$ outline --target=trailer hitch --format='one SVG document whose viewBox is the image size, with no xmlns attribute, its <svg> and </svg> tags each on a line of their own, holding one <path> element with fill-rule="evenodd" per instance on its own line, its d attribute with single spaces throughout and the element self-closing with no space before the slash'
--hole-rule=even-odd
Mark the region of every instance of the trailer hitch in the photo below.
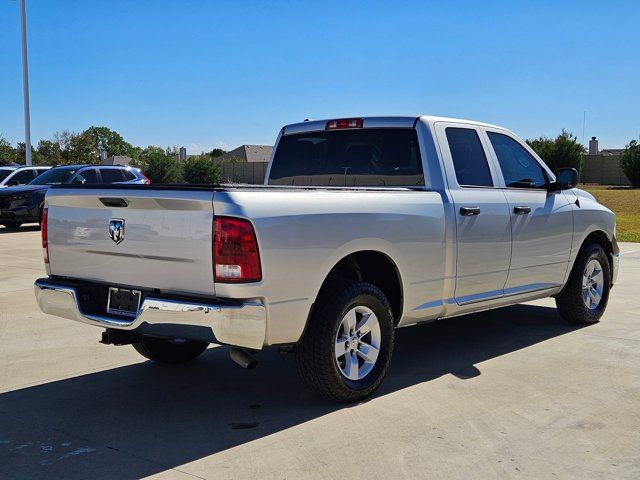
<svg viewBox="0 0 640 480">
<path fill-rule="evenodd" d="M 133 332 L 125 331 L 114 329 L 106 329 L 102 334 L 101 340 L 98 342 L 107 345 L 117 345 L 115 346 L 129 345 L 135 343 L 139 340 L 139 335 Z"/>
</svg>

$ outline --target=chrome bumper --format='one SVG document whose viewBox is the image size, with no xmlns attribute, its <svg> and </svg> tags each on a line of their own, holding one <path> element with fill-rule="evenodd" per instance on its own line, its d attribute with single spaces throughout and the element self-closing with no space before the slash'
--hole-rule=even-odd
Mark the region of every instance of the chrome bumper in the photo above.
<svg viewBox="0 0 640 480">
<path fill-rule="evenodd" d="M 264 345 L 266 333 L 266 307 L 258 301 L 247 301 L 238 305 L 220 305 L 150 297 L 145 298 L 136 317 L 129 320 L 106 316 L 83 313 L 80 307 L 76 290 L 73 286 L 67 286 L 41 278 L 34 283 L 35 295 L 40 309 L 45 313 L 100 327 L 132 331 L 159 336 L 169 336 L 200 340 L 260 350 Z"/>
</svg>

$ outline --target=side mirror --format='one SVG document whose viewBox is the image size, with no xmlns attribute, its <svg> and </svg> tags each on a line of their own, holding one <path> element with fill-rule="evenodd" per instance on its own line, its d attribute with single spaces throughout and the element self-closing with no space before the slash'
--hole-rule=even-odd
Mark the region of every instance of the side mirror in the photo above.
<svg viewBox="0 0 640 480">
<path fill-rule="evenodd" d="M 574 168 L 568 168 L 561 168 L 556 171 L 556 181 L 551 184 L 553 190 L 564 190 L 571 189 L 577 186 L 579 179 L 579 172 Z"/>
</svg>

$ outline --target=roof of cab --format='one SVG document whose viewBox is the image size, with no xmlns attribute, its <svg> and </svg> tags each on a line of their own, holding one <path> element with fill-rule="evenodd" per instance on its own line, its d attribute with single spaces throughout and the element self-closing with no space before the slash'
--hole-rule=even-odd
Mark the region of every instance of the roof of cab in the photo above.
<svg viewBox="0 0 640 480">
<path fill-rule="evenodd" d="M 364 128 L 412 128 L 418 120 L 424 121 L 430 125 L 437 122 L 446 122 L 461 123 L 496 128 L 504 128 L 491 124 L 470 120 L 445 117 L 424 115 L 415 115 L 413 116 L 399 116 L 339 117 L 330 119 L 312 120 L 306 120 L 302 122 L 286 125 L 281 132 L 286 135 L 296 133 L 301 133 L 324 130 L 328 121 L 344 118 L 362 118 L 363 122 Z"/>
</svg>

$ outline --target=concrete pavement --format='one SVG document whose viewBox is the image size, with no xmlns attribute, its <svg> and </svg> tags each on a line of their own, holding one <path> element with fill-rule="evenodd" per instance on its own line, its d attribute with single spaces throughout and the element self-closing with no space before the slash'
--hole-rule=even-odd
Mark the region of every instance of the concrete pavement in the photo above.
<svg viewBox="0 0 640 480">
<path fill-rule="evenodd" d="M 510 478 L 640 478 L 640 336 L 638 312 L 640 308 L 640 244 L 623 244 L 622 270 L 601 323 L 580 329 L 562 322 L 550 299 L 398 331 L 397 349 L 388 378 L 372 400 L 348 408 L 323 401 L 302 387 L 295 374 L 292 356 L 269 351 L 262 354 L 257 369 L 245 372 L 230 361 L 225 348 L 213 348 L 189 366 L 163 366 L 146 361 L 131 348 L 99 345 L 99 329 L 41 314 L 33 298 L 32 280 L 44 275 L 38 231 L 27 228 L 11 233 L 0 227 L 0 478 L 128 479 L 149 477 L 166 479 L 219 478 L 281 479 Z"/>
</svg>

